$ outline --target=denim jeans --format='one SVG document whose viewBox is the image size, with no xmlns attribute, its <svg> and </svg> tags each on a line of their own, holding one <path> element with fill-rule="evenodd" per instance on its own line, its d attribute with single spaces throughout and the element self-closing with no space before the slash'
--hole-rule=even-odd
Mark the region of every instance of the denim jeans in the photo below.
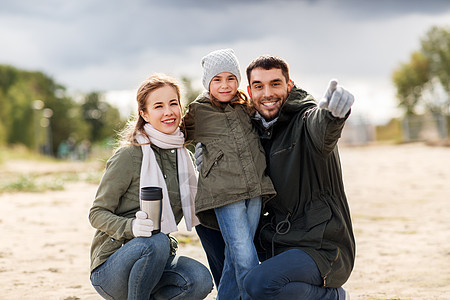
<svg viewBox="0 0 450 300">
<path fill-rule="evenodd" d="M 108 258 L 107 261 L 94 270 L 91 275 L 91 283 L 99 294 L 106 299 L 203 299 L 212 291 L 212 278 L 207 268 L 199 262 L 187 257 L 177 256 L 170 256 L 169 238 L 164 234 L 160 233 L 150 237 L 136 237 L 124 245 Z"/>
<path fill-rule="evenodd" d="M 256 197 L 223 206 L 215 209 L 216 215 L 223 238 L 225 242 L 225 257 L 224 266 L 218 289 L 218 293 L 217 300 L 230 300 L 239 299 L 239 297 L 244 300 L 250 299 L 243 286 L 244 279 L 248 272 L 259 263 L 255 247 L 253 243 L 253 239 L 259 220 L 261 209 L 261 197 Z"/>
<path fill-rule="evenodd" d="M 246 277 L 244 283 L 245 288 L 248 294 L 254 299 L 262 300 L 267 299 L 289 299 L 338 300 L 338 289 L 323 287 L 323 280 L 316 264 L 312 258 L 304 251 L 297 249 L 290 249 L 263 262 L 250 271 Z"/>
<path fill-rule="evenodd" d="M 200 224 L 195 226 L 196 232 L 199 237 L 207 258 L 211 273 L 217 288 L 219 286 L 220 280 L 222 273 L 225 257 L 225 243 L 223 239 L 222 235 L 220 231 L 214 230 Z"/>
</svg>

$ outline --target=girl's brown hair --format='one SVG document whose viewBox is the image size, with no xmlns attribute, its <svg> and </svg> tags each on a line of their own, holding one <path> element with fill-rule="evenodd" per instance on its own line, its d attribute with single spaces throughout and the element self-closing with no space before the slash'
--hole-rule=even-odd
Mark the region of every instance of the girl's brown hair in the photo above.
<svg viewBox="0 0 450 300">
<path fill-rule="evenodd" d="M 138 106 L 137 113 L 132 119 L 130 119 L 125 128 L 120 134 L 120 145 L 132 144 L 133 145 L 139 145 L 136 140 L 136 136 L 140 133 L 145 134 L 144 127 L 147 122 L 144 120 L 140 114 L 140 112 L 146 110 L 147 100 L 149 95 L 154 91 L 165 86 L 169 86 L 175 89 L 178 98 L 178 102 L 182 111 L 183 109 L 180 98 L 181 96 L 180 88 L 176 80 L 168 75 L 158 73 L 150 76 L 143 82 L 141 84 L 137 91 L 137 96 L 136 98 Z"/>
<path fill-rule="evenodd" d="M 238 89 L 236 93 L 235 98 L 229 103 L 232 105 L 239 105 L 243 106 L 245 111 L 250 115 L 254 112 L 254 108 L 250 99 L 249 98 L 242 90 Z M 215 99 L 211 93 L 209 93 L 211 98 L 211 102 L 216 106 L 221 108 L 223 104 L 216 99 Z"/>
</svg>

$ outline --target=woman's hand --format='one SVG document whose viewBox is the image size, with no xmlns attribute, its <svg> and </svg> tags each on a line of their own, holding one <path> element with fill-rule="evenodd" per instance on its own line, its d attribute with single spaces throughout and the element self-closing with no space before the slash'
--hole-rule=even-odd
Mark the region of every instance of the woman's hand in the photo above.
<svg viewBox="0 0 450 300">
<path fill-rule="evenodd" d="M 150 237 L 154 228 L 153 224 L 153 220 L 147 219 L 147 214 L 143 211 L 137 211 L 135 215 L 136 217 L 132 222 L 132 231 L 134 236 L 137 237 Z"/>
</svg>

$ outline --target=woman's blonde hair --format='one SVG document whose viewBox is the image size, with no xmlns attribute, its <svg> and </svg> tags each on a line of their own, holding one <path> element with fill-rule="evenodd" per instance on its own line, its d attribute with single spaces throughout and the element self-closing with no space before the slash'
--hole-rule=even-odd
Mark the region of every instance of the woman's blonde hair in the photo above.
<svg viewBox="0 0 450 300">
<path fill-rule="evenodd" d="M 130 144 L 135 145 L 139 145 L 136 140 L 136 136 L 140 133 L 145 134 L 144 127 L 147 122 L 144 120 L 140 114 L 141 111 L 145 112 L 146 109 L 148 96 L 154 91 L 165 86 L 169 86 L 175 89 L 177 96 L 179 105 L 181 110 L 183 110 L 180 99 L 181 97 L 180 87 L 175 79 L 167 75 L 160 73 L 156 73 L 147 78 L 144 82 L 142 82 L 137 91 L 137 96 L 136 98 L 138 106 L 137 113 L 133 118 L 128 121 L 127 125 L 124 130 L 119 134 L 120 138 L 119 146 L 124 145 Z"/>
</svg>

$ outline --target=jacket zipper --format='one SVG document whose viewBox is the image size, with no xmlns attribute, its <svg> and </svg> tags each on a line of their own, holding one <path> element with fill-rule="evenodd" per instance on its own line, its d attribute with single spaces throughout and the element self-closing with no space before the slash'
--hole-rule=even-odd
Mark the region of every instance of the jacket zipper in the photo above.
<svg viewBox="0 0 450 300">
<path fill-rule="evenodd" d="M 216 158 L 206 174 L 205 175 L 206 178 L 210 173 L 213 167 L 217 165 L 219 160 L 223 157 L 224 154 L 223 153 L 219 153 L 221 154 L 217 157 Z"/>
<path fill-rule="evenodd" d="M 324 286 L 325 288 L 327 285 L 327 278 L 328 276 L 332 271 L 333 264 L 337 261 L 340 255 L 340 250 L 341 249 L 337 248 L 337 254 L 335 258 L 331 263 L 330 266 L 330 270 L 325 274 L 323 278 Z"/>
</svg>

